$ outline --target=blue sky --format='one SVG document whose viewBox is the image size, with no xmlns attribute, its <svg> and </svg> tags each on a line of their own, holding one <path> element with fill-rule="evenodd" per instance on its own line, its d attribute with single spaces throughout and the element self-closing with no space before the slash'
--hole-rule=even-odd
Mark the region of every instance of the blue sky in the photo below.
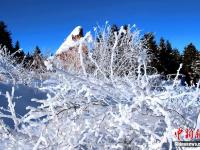
<svg viewBox="0 0 200 150">
<path fill-rule="evenodd" d="M 167 39 L 172 43 L 173 47 L 177 47 L 181 51 L 183 50 L 184 46 L 191 42 L 195 44 L 198 49 L 200 49 L 200 1 L 198 0 L 97 0 L 30 0 L 0 0 L 0 20 L 3 20 L 8 25 L 8 29 L 12 32 L 12 37 L 14 41 L 19 40 L 22 48 L 26 51 L 32 51 L 35 46 L 39 45 L 43 52 L 55 52 L 60 45 L 73 28 L 79 25 L 83 26 L 85 32 L 93 29 L 94 26 L 98 23 L 103 24 L 108 20 L 110 24 L 124 25 L 125 24 L 135 24 L 144 32 L 154 32 L 158 40 L 162 36 Z"/>
</svg>

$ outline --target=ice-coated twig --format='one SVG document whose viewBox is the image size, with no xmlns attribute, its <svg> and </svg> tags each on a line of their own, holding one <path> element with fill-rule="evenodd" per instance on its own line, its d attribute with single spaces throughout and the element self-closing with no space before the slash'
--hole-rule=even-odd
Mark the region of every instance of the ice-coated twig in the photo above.
<svg viewBox="0 0 200 150">
<path fill-rule="evenodd" d="M 6 97 L 8 101 L 8 106 L 10 110 L 12 118 L 14 122 L 15 128 L 16 129 L 18 130 L 18 123 L 19 125 L 18 119 L 15 112 L 15 103 L 13 102 L 14 94 L 14 90 L 15 92 L 14 87 L 12 87 L 12 91 L 10 96 L 10 94 L 7 90 L 6 95 Z"/>
<path fill-rule="evenodd" d="M 179 68 L 178 68 L 176 76 L 173 83 L 173 88 L 177 83 L 177 82 L 181 68 L 182 68 L 182 64 L 180 64 Z"/>
</svg>

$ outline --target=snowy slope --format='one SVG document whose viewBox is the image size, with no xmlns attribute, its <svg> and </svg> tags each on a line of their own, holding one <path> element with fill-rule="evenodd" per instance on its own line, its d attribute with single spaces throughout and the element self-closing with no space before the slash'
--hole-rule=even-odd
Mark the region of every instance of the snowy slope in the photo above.
<svg viewBox="0 0 200 150">
<path fill-rule="evenodd" d="M 78 149 L 91 147 L 94 149 L 123 149 L 124 147 L 138 149 L 149 149 L 156 150 L 162 147 L 169 150 L 169 141 L 175 138 L 173 131 L 179 127 L 185 127 L 184 121 L 189 123 L 190 127 L 195 126 L 195 122 L 198 117 L 199 107 L 198 97 L 199 92 L 193 89 L 178 86 L 175 88 L 168 84 L 162 84 L 163 90 L 159 90 L 149 87 L 142 89 L 142 82 L 138 85 L 135 80 L 118 79 L 118 80 L 111 82 L 90 77 L 74 74 L 57 69 L 56 73 L 52 73 L 41 85 L 40 90 L 45 92 L 41 92 L 37 89 L 31 88 L 21 85 L 16 86 L 16 96 L 23 96 L 22 99 L 16 100 L 16 110 L 17 114 L 23 115 L 27 113 L 22 120 L 23 127 L 16 131 L 7 138 L 1 136 L 0 145 L 5 148 L 14 147 L 30 149 L 32 147 L 43 149 L 47 147 L 54 149 Z M 11 90 L 11 85 L 1 83 L 0 88 L 3 93 Z M 191 100 L 195 100 L 189 108 L 185 105 Z M 32 106 L 30 111 L 25 110 L 25 106 Z M 2 96 L 4 103 L 3 108 L 7 105 L 5 98 Z M 33 103 L 30 100 L 31 98 L 36 98 Z M 6 121 L 9 126 L 11 120 Z M 48 94 L 46 99 L 46 91 Z M 31 121 L 33 120 L 40 120 L 38 121 Z"/>
<path fill-rule="evenodd" d="M 23 116 L 29 111 L 25 109 L 27 108 L 25 107 L 30 106 L 35 107 L 39 106 L 39 103 L 33 102 L 30 100 L 34 98 L 41 99 L 46 99 L 46 93 L 42 91 L 38 90 L 40 89 L 30 87 L 20 84 L 14 86 L 12 84 L 8 84 L 6 83 L 0 82 L 0 107 L 3 107 L 4 109 L 8 109 L 8 102 L 5 96 L 7 90 L 9 93 L 12 89 L 13 86 L 15 88 L 15 96 L 14 101 L 16 105 L 15 106 L 15 110 L 17 115 L 22 116 Z M 12 128 L 14 128 L 14 125 L 12 120 L 8 118 L 3 118 L 5 124 Z M 6 114 L 11 114 L 4 111 L 2 111 Z"/>
</svg>

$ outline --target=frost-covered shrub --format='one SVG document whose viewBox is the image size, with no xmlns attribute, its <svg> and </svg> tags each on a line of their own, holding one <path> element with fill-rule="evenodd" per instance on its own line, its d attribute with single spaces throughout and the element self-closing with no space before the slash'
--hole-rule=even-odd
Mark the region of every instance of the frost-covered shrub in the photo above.
<svg viewBox="0 0 200 150">
<path fill-rule="evenodd" d="M 95 38 L 93 46 L 93 52 L 92 56 L 96 62 L 101 71 L 102 71 L 106 74 L 105 75 L 111 78 L 114 76 L 128 76 L 126 75 L 132 76 L 136 74 L 140 70 L 136 70 L 139 68 L 137 68 L 139 64 L 144 64 L 146 65 L 148 60 L 147 49 L 144 48 L 143 43 L 140 36 L 140 31 L 134 26 L 131 27 L 130 25 L 125 27 L 123 26 L 118 30 L 114 30 L 110 25 L 106 24 L 105 27 L 96 27 L 95 30 Z"/>
<path fill-rule="evenodd" d="M 83 73 L 84 75 L 88 75 L 98 77 L 105 79 L 112 79 L 112 80 L 116 77 L 135 76 L 139 74 L 145 74 L 148 67 L 147 63 L 149 60 L 147 53 L 147 49 L 144 48 L 144 43 L 145 41 L 141 39 L 140 35 L 140 31 L 134 26 L 130 26 L 122 27 L 116 31 L 112 29 L 110 25 L 106 23 L 105 27 L 101 27 L 97 26 L 94 30 L 94 38 L 89 31 L 84 36 L 82 33 L 80 37 L 81 26 L 76 27 L 70 34 L 63 43 L 57 51 L 53 63 L 52 61 L 53 65 L 57 67 L 66 71 Z M 77 39 L 74 39 L 74 35 L 78 37 Z"/>
<path fill-rule="evenodd" d="M 4 48 L 0 48 L 0 81 L 2 81 L 15 84 L 24 84 L 32 86 L 33 81 L 40 80 L 47 77 L 48 73 L 44 74 L 45 70 L 46 72 L 46 67 L 44 70 L 44 65 L 40 68 L 35 69 L 32 67 L 34 64 L 35 63 L 29 64 L 28 63 L 28 68 L 25 64 L 30 62 L 25 62 L 26 57 L 24 57 L 23 62 L 22 60 L 20 64 L 15 57 L 15 53 L 11 54 L 8 52 L 7 48 L 3 47 Z M 44 61 L 43 59 L 42 61 Z M 16 52 L 17 54 L 17 51 Z"/>
<path fill-rule="evenodd" d="M 150 75 L 146 72 L 147 66 L 148 56 L 140 41 L 136 45 L 136 49 L 129 42 L 127 47 L 134 51 L 122 50 L 131 54 L 136 50 L 134 61 L 133 70 L 128 67 L 124 69 L 130 71 L 126 74 L 120 74 L 123 69 L 119 72 L 115 70 L 123 64 L 114 61 L 118 59 L 117 52 L 122 48 L 119 43 L 108 47 L 105 39 L 104 44 L 100 45 L 102 52 L 98 58 L 92 57 L 92 53 L 88 55 L 89 59 L 95 66 L 89 75 L 85 61 L 81 61 L 81 72 L 77 72 L 67 71 L 57 67 L 52 63 L 46 62 L 47 68 L 54 71 L 48 73 L 47 79 L 42 82 L 41 86 L 37 89 L 47 92 L 47 99 L 40 100 L 32 98 L 33 101 L 41 104 L 37 107 L 29 106 L 26 108 L 30 111 L 23 116 L 16 115 L 13 99 L 15 95 L 14 88 L 6 93 L 2 93 L 8 100 L 8 105 L 7 110 L 1 109 L 0 117 L 7 117 L 13 119 L 15 125 L 15 129 L 10 129 L 1 122 L 0 131 L 0 144 L 3 149 L 13 148 L 24 149 L 93 149 L 151 149 L 155 150 L 164 148 L 168 149 L 172 149 L 172 142 L 177 140 L 174 133 L 178 127 L 187 128 L 196 128 L 200 125 L 199 116 L 199 100 L 200 96 L 199 88 L 189 87 L 180 87 L 178 80 L 179 73 L 181 66 L 178 70 L 177 75 L 172 83 L 167 82 L 161 79 L 159 75 Z M 124 55 L 128 57 L 122 57 L 129 63 L 129 55 Z M 3 111 L 9 111 L 11 115 L 5 115 Z M 82 42 L 86 42 L 87 36 L 82 39 Z M 117 40 L 118 34 L 113 34 Z M 104 51 L 109 54 L 104 56 Z M 186 137 L 181 137 L 183 141 Z M 96 42 L 89 44 L 96 44 Z"/>
<path fill-rule="evenodd" d="M 15 84 L 16 83 L 25 83 L 29 81 L 30 73 L 23 68 L 23 62 L 20 64 L 17 63 L 15 58 L 14 57 L 15 53 L 11 54 L 9 54 L 7 49 L 4 47 L 0 49 L 0 76 L 2 76 L 2 80 L 5 81 L 11 82 Z"/>
<path fill-rule="evenodd" d="M 57 73 L 53 74 L 50 79 L 44 82 L 41 90 L 49 91 L 48 99 L 44 100 L 32 100 L 42 104 L 38 107 L 27 107 L 30 111 L 23 117 L 16 118 L 18 126 L 14 131 L 11 130 L 7 137 L 1 138 L 2 144 L 6 147 L 27 147 L 27 149 L 34 147 L 40 149 L 48 148 L 59 149 L 124 149 L 128 148 L 137 149 L 160 149 L 167 141 L 171 144 L 172 140 L 176 140 L 173 131 L 179 127 L 186 128 L 186 127 L 195 128 L 199 109 L 199 93 L 198 89 L 192 89 L 175 85 L 161 84 L 163 90 L 152 89 L 140 80 L 140 86 L 133 79 L 124 79 L 112 84 L 95 78 L 76 75 L 61 71 L 57 71 Z M 2 132 L 7 132 L 4 127 Z M 12 100 L 9 106 L 12 106 Z M 7 97 L 12 99 L 12 96 Z"/>
</svg>

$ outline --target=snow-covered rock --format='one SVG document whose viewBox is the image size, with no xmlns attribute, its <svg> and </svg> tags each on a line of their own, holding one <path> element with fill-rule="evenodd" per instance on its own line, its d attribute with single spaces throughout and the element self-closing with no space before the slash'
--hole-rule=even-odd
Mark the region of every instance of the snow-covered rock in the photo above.
<svg viewBox="0 0 200 150">
<path fill-rule="evenodd" d="M 56 52 L 56 55 L 60 54 L 67 51 L 72 47 L 73 47 L 77 46 L 78 42 L 77 38 L 78 39 L 80 39 L 84 36 L 82 34 L 82 30 L 83 30 L 81 26 L 77 26 L 70 34 L 62 44 Z"/>
<path fill-rule="evenodd" d="M 64 42 L 57 51 L 55 57 L 65 69 L 69 68 L 71 69 L 80 70 L 81 66 L 81 63 L 85 57 L 88 53 L 88 48 L 86 43 L 90 43 L 92 39 L 90 32 L 88 32 L 84 37 L 83 34 L 83 30 L 81 26 L 78 26 L 73 30 Z"/>
</svg>

